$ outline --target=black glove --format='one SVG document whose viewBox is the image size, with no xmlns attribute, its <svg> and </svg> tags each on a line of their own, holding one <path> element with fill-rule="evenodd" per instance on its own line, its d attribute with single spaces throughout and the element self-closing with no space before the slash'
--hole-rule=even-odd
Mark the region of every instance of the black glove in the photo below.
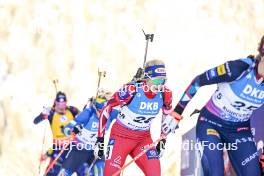
<svg viewBox="0 0 264 176">
<path fill-rule="evenodd" d="M 104 137 L 97 137 L 97 140 L 95 144 L 94 151 L 94 156 L 100 159 L 103 159 L 104 157 Z"/>
<path fill-rule="evenodd" d="M 165 150 L 166 139 L 161 139 L 163 140 L 160 140 L 156 146 L 156 149 L 158 153 L 160 159 L 160 157 L 162 157 Z"/>
<path fill-rule="evenodd" d="M 77 125 L 75 126 L 74 127 L 72 132 L 75 134 L 78 134 L 82 131 L 83 127 L 82 125 Z"/>
<path fill-rule="evenodd" d="M 134 81 L 138 81 L 142 79 L 143 77 L 144 79 L 144 69 L 142 68 L 138 68 L 137 72 L 133 79 Z"/>
<path fill-rule="evenodd" d="M 33 122 L 35 124 L 37 124 L 44 120 L 43 116 L 42 115 L 41 113 L 40 115 L 35 118 Z"/>
</svg>

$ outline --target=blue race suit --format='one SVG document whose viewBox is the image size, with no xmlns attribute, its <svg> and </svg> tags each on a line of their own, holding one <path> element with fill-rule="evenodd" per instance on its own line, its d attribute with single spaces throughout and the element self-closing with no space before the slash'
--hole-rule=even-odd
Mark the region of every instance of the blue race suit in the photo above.
<svg viewBox="0 0 264 176">
<path fill-rule="evenodd" d="M 260 176 L 260 170 L 258 160 L 258 155 L 250 127 L 250 117 L 252 113 L 264 103 L 264 83 L 257 79 L 258 76 L 256 70 L 258 62 L 251 58 L 238 59 L 240 60 L 229 61 L 217 67 L 211 69 L 196 77 L 188 87 L 174 110 L 181 115 L 182 113 L 189 102 L 193 97 L 201 86 L 213 84 L 217 84 L 218 88 L 217 89 L 208 102 L 203 108 L 198 119 L 196 129 L 196 138 L 200 145 L 200 151 L 204 175 L 217 176 L 224 175 L 224 170 L 223 151 L 221 146 L 226 146 L 230 160 L 238 176 L 244 176 L 251 175 Z M 218 145 L 219 147 L 212 150 L 212 144 Z"/>
<path fill-rule="evenodd" d="M 92 163 L 94 159 L 94 154 L 93 149 L 96 142 L 97 137 L 98 125 L 98 118 L 96 110 L 94 106 L 89 106 L 91 107 L 88 107 L 82 112 L 68 125 L 63 129 L 66 133 L 78 125 L 83 125 L 83 130 L 82 128 L 81 132 L 76 135 L 77 139 L 77 143 L 67 155 L 62 167 L 63 168 L 60 173 L 65 176 L 71 175 L 72 173 L 77 171 L 79 166 L 87 162 L 89 167 Z M 98 159 L 91 170 L 90 175 L 92 175 L 103 176 L 104 162 L 104 160 Z M 106 128 L 108 129 L 109 128 L 111 123 L 116 117 L 119 111 L 115 110 L 110 114 L 110 118 Z"/>
</svg>

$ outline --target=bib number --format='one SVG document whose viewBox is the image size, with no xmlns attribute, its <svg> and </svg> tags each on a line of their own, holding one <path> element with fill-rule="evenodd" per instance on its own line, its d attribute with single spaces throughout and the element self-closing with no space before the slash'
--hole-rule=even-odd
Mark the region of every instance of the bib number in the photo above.
<svg viewBox="0 0 264 176">
<path fill-rule="evenodd" d="M 95 137 L 97 137 L 97 133 L 95 132 L 91 132 L 86 130 L 82 130 L 81 133 L 78 134 L 78 137 L 81 141 L 91 145 L 95 145 L 93 144 L 95 143 L 97 138 Z"/>
<path fill-rule="evenodd" d="M 143 116 L 138 116 L 140 117 L 136 117 L 133 121 L 139 123 L 146 123 L 146 124 L 150 122 L 151 120 L 155 118 L 156 117 L 153 117 L 147 118 Z"/>
<path fill-rule="evenodd" d="M 236 109 L 240 111 L 240 110 L 247 111 L 253 111 L 258 108 L 258 107 L 250 105 L 251 106 L 247 106 L 244 102 L 238 101 L 236 101 L 232 103 L 231 106 L 232 106 Z"/>
</svg>

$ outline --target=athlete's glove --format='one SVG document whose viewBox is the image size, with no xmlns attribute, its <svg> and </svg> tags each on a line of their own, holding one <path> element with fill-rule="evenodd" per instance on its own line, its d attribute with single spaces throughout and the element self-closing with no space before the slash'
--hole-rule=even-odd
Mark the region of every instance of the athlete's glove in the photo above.
<svg viewBox="0 0 264 176">
<path fill-rule="evenodd" d="M 67 135 L 65 136 L 70 136 L 72 132 L 72 128 L 65 126 L 67 127 L 63 127 L 62 130 L 63 134 Z"/>
<path fill-rule="evenodd" d="M 264 176 L 264 152 L 263 152 L 260 158 L 260 162 L 259 160 L 260 164 L 261 170 L 261 175 Z M 264 149 L 263 148 L 263 150 L 264 150 Z"/>
<path fill-rule="evenodd" d="M 48 157 L 46 154 L 41 154 L 40 161 L 41 162 L 45 161 Z"/>
<path fill-rule="evenodd" d="M 49 107 L 43 107 L 42 113 L 41 114 L 45 116 L 48 116 L 50 114 L 51 108 Z"/>
<path fill-rule="evenodd" d="M 34 124 L 38 124 L 39 123 L 45 119 L 47 119 L 50 113 L 51 109 L 50 107 L 43 107 L 43 109 L 41 113 L 39 114 L 41 115 L 39 115 L 35 118 L 33 122 Z"/>
<path fill-rule="evenodd" d="M 83 128 L 83 126 L 81 125 L 78 125 L 74 126 L 72 133 L 73 132 L 74 134 L 78 134 L 81 133 L 81 132 Z"/>
<path fill-rule="evenodd" d="M 163 155 L 165 150 L 166 139 L 161 139 L 163 140 L 160 140 L 156 146 L 156 149 L 158 153 L 160 159 Z"/>
<path fill-rule="evenodd" d="M 162 123 L 162 127 L 161 129 L 163 134 L 167 135 L 172 132 L 173 134 L 178 127 L 179 120 L 183 118 L 177 113 L 173 111 L 173 112 L 168 115 L 164 116 L 163 117 Z"/>
<path fill-rule="evenodd" d="M 138 68 L 137 72 L 133 79 L 133 81 L 139 81 L 143 79 L 144 77 L 144 69 L 142 68 Z"/>
<path fill-rule="evenodd" d="M 40 161 L 41 162 L 45 161 L 48 157 L 52 157 L 53 153 L 53 152 L 52 148 L 49 148 L 45 154 L 41 154 Z"/>
<path fill-rule="evenodd" d="M 94 155 L 96 158 L 103 159 L 104 157 L 104 137 L 97 137 L 97 140 L 95 144 L 94 151 Z"/>
</svg>

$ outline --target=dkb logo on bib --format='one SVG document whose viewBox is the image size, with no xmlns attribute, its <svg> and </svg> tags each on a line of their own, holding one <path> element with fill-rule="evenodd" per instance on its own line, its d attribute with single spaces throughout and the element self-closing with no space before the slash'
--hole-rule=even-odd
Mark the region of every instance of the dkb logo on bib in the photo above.
<svg viewBox="0 0 264 176">
<path fill-rule="evenodd" d="M 158 108 L 158 103 L 156 102 L 152 103 L 154 102 L 141 102 L 140 105 L 140 109 L 144 110 L 142 109 L 151 110 L 157 110 Z"/>
<path fill-rule="evenodd" d="M 264 97 L 264 91 L 262 91 L 258 89 L 254 88 L 250 85 L 246 85 L 246 86 L 243 91 L 244 94 L 247 94 L 251 96 L 259 99 L 263 99 Z"/>
</svg>

